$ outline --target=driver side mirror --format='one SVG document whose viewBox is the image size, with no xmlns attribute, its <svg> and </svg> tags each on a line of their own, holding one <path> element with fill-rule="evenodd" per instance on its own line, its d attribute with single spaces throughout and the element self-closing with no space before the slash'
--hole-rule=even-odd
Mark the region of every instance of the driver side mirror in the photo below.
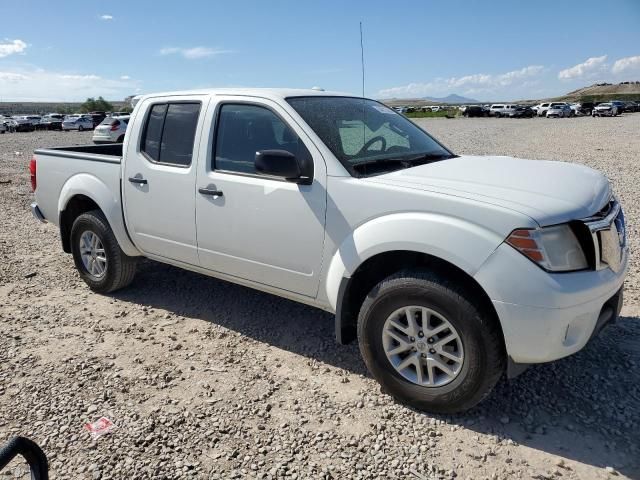
<svg viewBox="0 0 640 480">
<path fill-rule="evenodd" d="M 290 182 L 301 184 L 312 184 L 312 165 L 311 160 L 307 161 L 300 161 L 295 155 L 288 151 L 274 149 L 272 150 L 263 150 L 256 152 L 255 159 L 255 168 L 257 173 L 283 178 Z M 311 167 L 311 173 L 309 173 L 309 164 Z"/>
</svg>

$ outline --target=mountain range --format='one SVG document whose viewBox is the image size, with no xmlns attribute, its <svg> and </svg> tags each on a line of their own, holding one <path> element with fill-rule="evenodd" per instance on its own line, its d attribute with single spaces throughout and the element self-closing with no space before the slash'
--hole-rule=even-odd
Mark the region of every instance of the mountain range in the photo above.
<svg viewBox="0 0 640 480">
<path fill-rule="evenodd" d="M 445 97 L 424 97 L 425 100 L 436 103 L 464 104 L 475 103 L 479 103 L 478 100 L 461 96 L 456 94 L 451 94 Z"/>
</svg>

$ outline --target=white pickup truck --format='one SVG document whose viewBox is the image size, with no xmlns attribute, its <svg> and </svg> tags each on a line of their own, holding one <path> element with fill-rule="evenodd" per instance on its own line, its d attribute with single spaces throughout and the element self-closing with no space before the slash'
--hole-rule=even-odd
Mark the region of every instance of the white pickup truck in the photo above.
<svg viewBox="0 0 640 480">
<path fill-rule="evenodd" d="M 132 115 L 124 144 L 37 149 L 30 168 L 36 203 L 31 206 L 36 218 L 58 225 L 64 251 L 72 254 L 78 272 L 91 289 L 104 294 L 131 284 L 138 257 L 142 256 L 296 300 L 335 313 L 336 339 L 344 344 L 357 338 L 366 366 L 387 392 L 413 407 L 435 412 L 454 412 L 468 409 L 485 397 L 505 371 L 512 377 L 528 364 L 552 361 L 579 351 L 602 327 L 619 316 L 628 259 L 623 213 L 605 176 L 587 167 L 560 162 L 523 160 L 509 157 L 455 155 L 415 124 L 376 101 L 312 90 L 222 89 L 142 96 Z"/>
</svg>

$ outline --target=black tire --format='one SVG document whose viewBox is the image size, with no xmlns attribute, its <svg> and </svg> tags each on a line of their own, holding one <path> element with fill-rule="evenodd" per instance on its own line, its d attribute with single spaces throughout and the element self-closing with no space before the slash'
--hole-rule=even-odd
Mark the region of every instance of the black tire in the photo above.
<svg viewBox="0 0 640 480">
<path fill-rule="evenodd" d="M 85 129 L 81 126 L 82 125 L 78 126 L 78 132 L 81 132 Z"/>
<path fill-rule="evenodd" d="M 103 213 L 99 210 L 92 210 L 77 217 L 73 224 L 71 231 L 71 248 L 75 265 L 82 278 L 91 290 L 100 293 L 112 292 L 127 286 L 133 281 L 135 275 L 137 262 L 135 257 L 129 257 L 122 251 Z M 91 274 L 84 265 L 80 253 L 80 237 L 87 230 L 97 235 L 103 245 L 107 261 L 105 273 L 98 278 Z"/>
<path fill-rule="evenodd" d="M 387 278 L 374 287 L 363 302 L 358 319 L 358 338 L 362 357 L 369 370 L 385 391 L 401 402 L 419 410 L 437 413 L 453 413 L 465 411 L 477 404 L 489 394 L 505 370 L 505 354 L 501 331 L 493 313 L 484 308 L 474 300 L 474 296 L 460 287 L 460 282 L 451 281 L 441 274 L 422 270 L 400 272 Z M 427 307 L 445 317 L 456 329 L 462 342 L 464 353 L 463 364 L 457 376 L 449 383 L 442 386 L 422 386 L 405 379 L 391 364 L 384 351 L 382 333 L 387 318 L 398 309 L 410 305 Z"/>
</svg>

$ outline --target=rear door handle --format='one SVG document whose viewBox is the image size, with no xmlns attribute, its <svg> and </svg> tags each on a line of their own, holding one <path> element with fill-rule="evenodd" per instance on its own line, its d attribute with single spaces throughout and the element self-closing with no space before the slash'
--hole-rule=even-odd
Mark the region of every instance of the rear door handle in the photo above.
<svg viewBox="0 0 640 480">
<path fill-rule="evenodd" d="M 128 180 L 132 183 L 139 184 L 143 185 L 148 183 L 146 179 L 142 178 L 134 177 L 129 177 Z"/>
<path fill-rule="evenodd" d="M 206 188 L 199 188 L 198 191 L 200 194 L 213 196 L 214 197 L 219 197 L 223 196 L 223 192 L 219 190 L 215 190 Z"/>
</svg>

